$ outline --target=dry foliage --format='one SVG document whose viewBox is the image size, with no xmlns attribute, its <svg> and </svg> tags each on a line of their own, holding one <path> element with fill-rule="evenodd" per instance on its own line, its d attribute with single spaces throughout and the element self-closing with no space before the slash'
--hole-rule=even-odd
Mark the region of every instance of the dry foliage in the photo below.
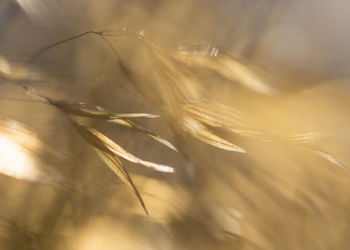
<svg viewBox="0 0 350 250">
<path fill-rule="evenodd" d="M 267 42 L 279 26 L 282 10 L 289 10 L 290 5 L 281 1 L 236 1 L 217 3 L 190 1 L 63 1 L 52 3 L 37 1 L 17 1 L 16 11 L 22 11 L 11 28 L 17 41 L 25 41 L 18 46 L 9 32 L 0 47 L 0 184 L 4 202 L 0 206 L 0 249 L 159 249 L 163 250 L 192 249 L 262 249 L 309 250 L 348 249 L 350 226 L 348 190 L 350 186 L 348 143 L 349 136 L 347 112 L 348 102 L 348 79 L 336 80 L 323 68 L 324 75 L 314 76 L 307 72 L 272 59 L 272 52 L 283 54 Z M 287 26 L 291 41 L 299 33 Z M 297 51 L 288 53 L 286 57 L 292 61 L 299 55 Z M 295 44 L 302 47 L 308 42 L 299 37 Z M 86 12 L 82 18 L 76 12 L 81 6 Z M 33 33 L 21 33 L 27 23 Z M 24 50 L 25 44 L 35 44 L 34 48 Z M 330 58 L 324 65 L 333 65 Z"/>
</svg>

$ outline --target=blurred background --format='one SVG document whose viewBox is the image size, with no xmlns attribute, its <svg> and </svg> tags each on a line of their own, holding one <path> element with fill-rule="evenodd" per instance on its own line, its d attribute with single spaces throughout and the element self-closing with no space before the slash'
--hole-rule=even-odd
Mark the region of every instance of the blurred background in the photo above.
<svg viewBox="0 0 350 250">
<path fill-rule="evenodd" d="M 66 250 L 119 249 L 192 249 L 287 249 L 348 249 L 350 244 L 350 171 L 350 156 L 347 151 L 350 137 L 348 110 L 349 103 L 350 29 L 349 1 L 343 0 L 297 0 L 293 1 L 271 0 L 180 0 L 176 1 L 140 0 L 65 0 L 55 1 L 33 0 L 1 0 L 0 8 L 0 249 Z M 121 159 L 150 213 L 147 217 L 134 191 L 108 168 L 108 164 L 95 151 L 100 149 L 72 126 L 68 116 L 89 128 L 94 128 L 134 155 L 145 160 L 174 167 L 175 173 L 162 173 Z M 136 123 L 160 135 L 176 147 L 177 152 L 157 142 L 138 129 L 116 124 L 107 119 L 83 118 L 73 114 L 68 109 L 58 109 L 30 91 L 25 91 L 24 86 L 53 99 L 73 103 L 85 103 L 97 112 L 108 111 L 119 113 L 152 113 L 161 117 L 152 119 L 131 119 Z"/>
</svg>

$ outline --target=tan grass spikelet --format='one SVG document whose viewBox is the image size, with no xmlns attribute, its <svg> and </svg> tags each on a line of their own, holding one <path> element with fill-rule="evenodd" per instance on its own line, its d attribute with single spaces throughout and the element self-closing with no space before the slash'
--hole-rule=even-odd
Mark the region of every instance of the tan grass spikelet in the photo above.
<svg viewBox="0 0 350 250">
<path fill-rule="evenodd" d="M 191 133 L 191 135 L 204 142 L 219 148 L 233 151 L 246 152 L 239 147 L 235 150 L 231 148 L 233 144 L 215 135 L 203 125 L 205 124 L 209 126 L 223 128 L 235 134 L 253 139 L 253 140 L 265 143 L 272 143 L 279 139 L 302 147 L 311 153 L 326 160 L 331 163 L 346 169 L 350 169 L 344 163 L 331 153 L 319 149 L 309 144 L 321 138 L 318 133 L 314 132 L 301 133 L 284 138 L 272 132 L 257 129 L 251 121 L 242 113 L 232 108 L 225 105 L 216 103 L 192 102 L 183 105 L 183 112 L 188 115 L 184 118 L 183 129 Z"/>
<path fill-rule="evenodd" d="M 196 120 L 189 116 L 184 116 L 180 121 L 182 129 L 190 134 L 197 139 L 203 142 L 218 148 L 230 151 L 240 152 L 241 153 L 245 153 L 246 151 L 242 148 L 218 136 L 213 133 L 203 125 L 200 121 Z"/>
<path fill-rule="evenodd" d="M 161 172 L 172 173 L 175 171 L 172 167 L 151 162 L 143 160 L 133 155 L 125 150 L 117 144 L 107 137 L 98 131 L 92 128 L 89 128 L 83 125 L 79 124 L 70 118 L 69 118 L 71 122 L 76 129 L 78 133 L 82 136 L 85 141 L 92 145 L 99 156 L 103 161 L 112 171 L 115 174 L 126 184 L 134 191 L 146 215 L 148 215 L 148 211 L 141 196 L 127 171 L 120 161 L 118 157 L 122 158 L 128 161 L 148 167 L 156 170 Z"/>
<path fill-rule="evenodd" d="M 172 144 L 167 140 L 158 135 L 151 131 L 137 124 L 136 123 L 126 119 L 112 119 L 108 121 L 114 123 L 115 123 L 120 125 L 132 128 L 137 130 L 147 135 L 153 139 L 161 143 L 171 149 L 177 152 L 179 152 L 178 151 L 173 144 Z"/>
<path fill-rule="evenodd" d="M 304 148 L 313 154 L 333 164 L 348 170 L 350 170 L 350 168 L 333 154 L 324 150 L 320 149 L 315 146 L 314 147 L 314 142 L 320 140 L 321 136 L 321 135 L 315 132 L 308 132 L 306 133 L 302 133 L 290 136 L 287 140 L 291 143 L 298 145 Z"/>
<path fill-rule="evenodd" d="M 188 51 L 181 51 L 179 52 L 171 53 L 172 57 L 177 60 L 186 64 L 198 66 L 207 68 L 212 70 L 223 76 L 229 80 L 236 82 L 252 90 L 262 94 L 271 94 L 275 91 L 263 78 L 259 73 L 242 63 L 222 53 L 217 52 L 213 55 L 198 55 Z"/>
<path fill-rule="evenodd" d="M 160 172 L 171 173 L 175 171 L 172 167 L 165 165 L 155 163 L 143 160 L 135 156 L 128 152 L 120 146 L 103 134 L 95 129 L 87 127 L 78 123 L 71 119 L 70 120 L 73 125 L 81 136 L 90 144 L 96 148 L 102 151 L 122 158 L 133 163 L 141 165 L 155 170 Z"/>
<path fill-rule="evenodd" d="M 150 119 L 153 118 L 157 118 L 160 116 L 158 115 L 143 113 L 114 113 L 106 111 L 101 108 L 95 108 L 89 107 L 84 103 L 71 103 L 64 101 L 51 100 L 50 103 L 60 109 L 66 113 L 68 113 L 80 116 L 85 117 L 100 119 L 112 119 L 117 118 L 121 119 L 134 118 L 146 118 Z"/>
<path fill-rule="evenodd" d="M 144 211 L 147 216 L 149 215 L 147 208 L 138 190 L 134 184 L 130 176 L 125 168 L 117 157 L 113 155 L 99 150 L 95 148 L 95 150 L 104 163 L 111 169 L 113 173 L 117 175 L 123 183 L 133 190 L 139 201 Z"/>
<path fill-rule="evenodd" d="M 225 105 L 211 102 L 189 102 L 191 103 L 186 103 L 182 106 L 183 112 L 201 122 L 207 125 L 213 127 L 222 128 L 232 133 L 237 134 L 241 136 L 248 137 L 257 141 L 263 142 L 267 142 L 271 141 L 272 136 L 268 133 L 259 129 L 251 122 L 249 118 L 242 113 L 232 108 Z"/>
<path fill-rule="evenodd" d="M 95 129 L 87 127 L 78 123 L 68 116 L 71 114 L 92 118 L 102 118 L 111 120 L 116 119 L 115 123 L 134 128 L 147 134 L 156 140 L 171 148 L 175 149 L 175 147 L 169 142 L 157 135 L 128 120 L 124 122 L 118 121 L 118 114 L 95 110 L 92 111 L 83 109 L 81 105 L 74 103 L 70 103 L 63 101 L 57 101 L 43 95 L 35 89 L 25 87 L 25 89 L 31 93 L 44 99 L 50 104 L 60 109 L 67 117 L 83 138 L 92 145 L 103 151 L 113 154 L 115 154 L 124 159 L 134 163 L 142 165 L 146 167 L 152 168 L 158 171 L 171 173 L 174 172 L 174 168 L 164 165 L 158 164 L 140 159 L 125 150 L 110 139 Z M 142 114 L 133 113 L 129 114 L 132 118 L 139 117 L 155 118 L 155 115 L 142 113 Z M 121 115 L 126 118 L 130 116 L 127 114 Z"/>
<path fill-rule="evenodd" d="M 329 162 L 345 169 L 350 170 L 350 168 L 332 154 L 328 152 L 318 149 L 310 147 L 305 147 L 309 150 L 316 155 L 324 159 Z"/>
</svg>

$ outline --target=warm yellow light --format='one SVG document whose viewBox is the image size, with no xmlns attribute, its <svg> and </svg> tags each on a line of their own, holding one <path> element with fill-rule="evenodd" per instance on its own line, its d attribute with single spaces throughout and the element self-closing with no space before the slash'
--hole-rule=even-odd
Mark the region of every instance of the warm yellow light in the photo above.
<svg viewBox="0 0 350 250">
<path fill-rule="evenodd" d="M 22 146 L 13 141 L 9 138 L 4 135 L 0 135 L 0 173 L 19 179 L 34 180 L 38 177 L 38 171 L 35 167 L 32 160 L 22 147 Z"/>
</svg>

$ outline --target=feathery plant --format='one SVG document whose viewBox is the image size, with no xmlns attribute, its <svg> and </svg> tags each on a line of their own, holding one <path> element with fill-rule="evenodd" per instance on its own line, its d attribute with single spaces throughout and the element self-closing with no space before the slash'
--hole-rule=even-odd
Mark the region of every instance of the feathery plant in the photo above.
<svg viewBox="0 0 350 250">
<path fill-rule="evenodd" d="M 247 153 L 246 149 L 232 142 L 229 138 L 225 138 L 214 131 L 218 128 L 224 130 L 228 133 L 266 143 L 270 143 L 277 140 L 282 140 L 291 144 L 295 144 L 328 161 L 344 168 L 349 168 L 332 154 L 314 147 L 310 143 L 320 135 L 313 133 L 305 133 L 283 137 L 273 132 L 260 129 L 243 113 L 231 107 L 213 101 L 193 71 L 197 68 L 210 70 L 232 82 L 238 83 L 252 91 L 266 95 L 274 94 L 275 90 L 265 81 L 261 75 L 233 58 L 221 52 L 218 48 L 210 46 L 187 46 L 172 51 L 159 48 L 141 32 L 125 29 L 121 32 L 103 31 L 88 31 L 54 43 L 37 52 L 28 62 L 29 65 L 48 50 L 67 42 L 89 35 L 97 35 L 110 49 L 115 57 L 117 64 L 128 79 L 137 87 L 141 84 L 139 79 L 134 77 L 132 71 L 119 55 L 117 50 L 107 37 L 127 37 L 127 39 L 136 40 L 144 47 L 150 57 L 157 75 L 160 80 L 156 85 L 160 94 L 159 99 L 167 119 L 183 132 L 189 134 L 200 141 L 220 149 L 241 153 Z M 122 126 L 129 127 L 146 135 L 172 150 L 182 153 L 181 147 L 173 144 L 159 135 L 138 124 L 131 119 L 149 119 L 158 118 L 159 115 L 144 113 L 116 113 L 110 112 L 100 107 L 92 107 L 85 103 L 70 103 L 63 100 L 55 100 L 30 87 L 23 86 L 27 93 L 40 98 L 50 105 L 59 109 L 70 122 L 80 136 L 93 147 L 100 158 L 124 183 L 134 191 L 146 215 L 148 215 L 148 211 L 144 202 L 129 173 L 120 160 L 120 158 L 164 173 L 174 173 L 175 169 L 169 166 L 143 160 L 125 150 L 115 142 L 99 131 L 79 123 L 74 117 L 84 117 L 101 120 Z M 25 71 L 10 69 L 6 71 L 2 71 L 0 76 L 7 82 L 20 80 L 26 76 Z M 7 62 L 3 61 L 1 63 L 11 65 Z"/>
</svg>

